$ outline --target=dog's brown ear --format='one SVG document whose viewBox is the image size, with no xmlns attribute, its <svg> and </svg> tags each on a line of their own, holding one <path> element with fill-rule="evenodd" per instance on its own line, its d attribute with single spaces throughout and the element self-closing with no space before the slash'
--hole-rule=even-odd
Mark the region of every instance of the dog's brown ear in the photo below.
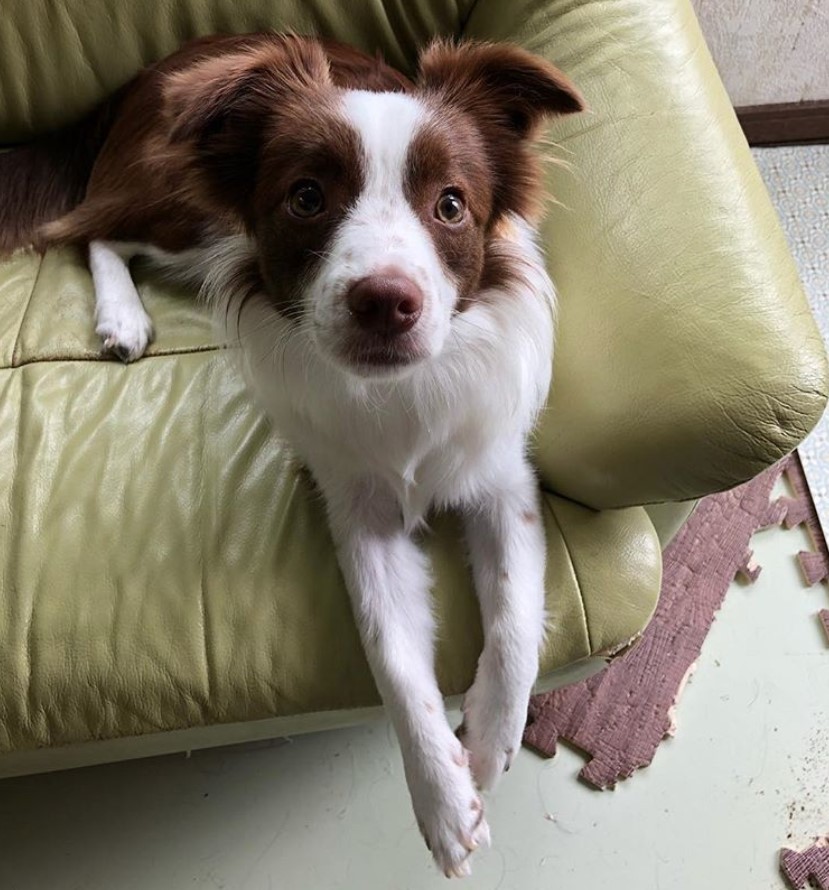
<svg viewBox="0 0 829 890">
<path fill-rule="evenodd" d="M 544 117 L 579 112 L 585 108 L 584 100 L 574 84 L 555 66 L 514 45 L 468 41 L 457 43 L 438 39 L 425 49 L 420 58 L 418 84 L 425 90 L 438 92 L 445 101 L 465 109 L 486 125 L 498 127 L 520 138 L 532 137 Z"/>
<path fill-rule="evenodd" d="M 531 147 L 545 117 L 574 113 L 584 108 L 583 98 L 570 80 L 554 66 L 518 47 L 507 44 L 468 42 L 454 43 L 440 40 L 431 44 L 420 56 L 419 88 L 439 103 L 458 110 L 472 118 L 485 144 L 492 173 L 493 195 L 492 219 L 496 220 L 507 213 L 517 213 L 528 218 L 535 217 L 541 208 L 540 165 Z"/>
<path fill-rule="evenodd" d="M 164 110 L 169 122 L 168 136 L 171 143 L 193 142 L 194 154 L 215 194 L 224 201 L 237 206 L 250 196 L 255 181 L 262 131 L 267 121 L 285 107 L 287 100 L 330 84 L 329 60 L 317 41 L 289 35 L 273 35 L 271 39 L 251 43 L 250 47 L 198 59 L 188 66 L 167 75 L 163 91 Z"/>
<path fill-rule="evenodd" d="M 263 104 L 272 104 L 288 90 L 319 87 L 331 83 L 328 58 L 319 42 L 294 36 L 274 34 L 270 40 L 251 45 L 249 49 L 244 48 L 198 60 L 186 68 L 169 74 L 164 88 L 165 106 L 172 123 L 171 137 L 173 141 L 202 137 L 217 129 L 229 118 L 262 108 Z"/>
</svg>

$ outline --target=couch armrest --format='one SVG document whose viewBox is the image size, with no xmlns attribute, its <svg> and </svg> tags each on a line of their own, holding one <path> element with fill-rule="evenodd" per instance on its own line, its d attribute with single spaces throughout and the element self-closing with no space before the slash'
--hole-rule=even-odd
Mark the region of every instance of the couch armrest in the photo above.
<svg viewBox="0 0 829 890">
<path fill-rule="evenodd" d="M 476 38 L 514 41 L 560 65 L 584 92 L 592 112 L 553 124 L 551 154 L 570 162 L 571 171 L 552 166 L 550 176 L 558 204 L 550 211 L 544 233 L 552 272 L 560 294 L 560 320 L 553 395 L 537 436 L 537 463 L 545 486 L 591 506 L 608 507 L 693 498 L 743 482 L 794 448 L 816 423 L 825 405 L 827 388 L 825 352 L 776 217 L 687 0 L 637 0 L 552 2 L 477 0 L 464 32 Z"/>
</svg>

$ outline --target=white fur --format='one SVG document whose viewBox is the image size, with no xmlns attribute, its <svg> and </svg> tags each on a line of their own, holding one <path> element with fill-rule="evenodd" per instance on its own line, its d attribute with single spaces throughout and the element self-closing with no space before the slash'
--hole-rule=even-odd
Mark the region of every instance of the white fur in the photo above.
<svg viewBox="0 0 829 890">
<path fill-rule="evenodd" d="M 336 361 L 344 345 L 343 331 L 349 323 L 348 310 L 343 295 L 351 284 L 362 278 L 393 267 L 418 285 L 424 296 L 423 309 L 415 331 L 416 350 L 431 356 L 441 349 L 448 334 L 451 314 L 457 300 L 457 287 L 444 270 L 433 242 L 404 196 L 404 177 L 408 148 L 414 134 L 430 113 L 424 104 L 405 94 L 349 91 L 344 94 L 342 111 L 347 121 L 359 135 L 364 153 L 364 186 L 356 203 L 339 227 L 314 280 L 309 284 L 308 291 L 313 294 L 314 310 L 311 317 L 315 336 L 321 348 Z"/>
<path fill-rule="evenodd" d="M 508 255 L 521 274 L 508 293 L 483 293 L 466 312 L 452 314 L 458 291 L 428 235 L 403 195 L 403 171 L 409 141 L 429 112 L 406 95 L 346 93 L 343 110 L 360 135 L 365 156 L 365 190 L 338 231 L 314 279 L 306 284 L 300 315 L 280 315 L 266 296 L 238 293 L 236 271 L 257 257 L 257 244 L 242 235 L 218 240 L 207 250 L 190 251 L 180 266 L 190 278 L 205 277 L 204 292 L 240 349 L 248 377 L 265 407 L 312 471 L 325 497 L 332 532 L 367 656 L 398 737 L 417 821 L 435 859 L 448 876 L 469 874 L 468 854 L 490 840 L 476 788 L 491 788 L 519 746 L 543 632 L 545 545 L 537 485 L 525 455 L 527 437 L 547 396 L 552 367 L 554 294 L 531 228 L 522 218 L 512 217 L 494 248 Z M 464 702 L 463 749 L 447 724 L 433 666 L 434 624 L 429 605 L 430 571 L 412 535 L 432 508 L 458 507 L 463 513 L 486 639 L 476 676 Z M 350 283 L 392 264 L 421 286 L 425 307 L 416 327 L 425 358 L 392 378 L 362 377 L 345 369 L 338 356 L 343 329 L 350 323 L 342 298 Z M 126 266 L 109 246 L 93 244 L 99 307 L 118 307 L 122 319 L 138 317 L 138 295 L 125 286 Z M 176 267 L 177 260 L 151 249 L 165 267 Z M 133 353 L 141 340 L 126 338 Z"/>
<path fill-rule="evenodd" d="M 249 299 L 231 336 L 242 344 L 247 372 L 264 405 L 314 473 L 328 506 L 329 520 L 363 642 L 380 691 L 398 735 L 417 820 L 439 866 L 448 874 L 467 874 L 470 850 L 488 841 L 486 822 L 470 823 L 470 812 L 479 815 L 472 782 L 489 789 L 519 747 L 543 631 L 545 545 L 537 485 L 525 456 L 526 439 L 545 400 L 551 375 L 553 332 L 553 290 L 529 225 L 517 217 L 498 248 L 511 254 L 525 273 L 509 294 L 484 294 L 471 308 L 454 317 L 443 350 L 396 380 L 378 380 L 346 374 L 321 356 L 308 323 L 277 316 L 266 299 Z M 432 507 L 451 507 L 464 511 L 486 640 L 474 683 L 465 700 L 464 743 L 469 752 L 471 771 L 463 762 L 442 710 L 432 662 L 433 625 L 427 602 L 429 579 L 422 555 L 411 535 Z M 256 247 L 244 238 L 232 238 L 217 246 L 205 291 L 220 308 L 219 318 L 236 318 L 228 282 Z"/>
<path fill-rule="evenodd" d="M 137 251 L 135 245 L 113 243 L 102 241 L 92 241 L 89 247 L 89 262 L 93 280 L 96 304 L 96 332 L 102 339 L 105 350 L 112 352 L 125 361 L 133 361 L 143 354 L 153 335 L 152 323 L 144 308 L 129 272 L 128 261 Z"/>
</svg>

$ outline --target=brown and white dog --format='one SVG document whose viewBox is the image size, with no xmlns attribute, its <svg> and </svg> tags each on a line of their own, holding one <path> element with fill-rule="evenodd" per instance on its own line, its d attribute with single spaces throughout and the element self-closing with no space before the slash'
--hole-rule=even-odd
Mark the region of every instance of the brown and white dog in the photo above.
<svg viewBox="0 0 829 890">
<path fill-rule="evenodd" d="M 551 384 L 554 292 L 534 237 L 542 186 L 532 146 L 544 117 L 580 111 L 583 102 L 573 85 L 553 66 L 512 45 L 435 42 L 422 53 L 414 83 L 379 60 L 333 42 L 271 33 L 199 40 L 142 73 L 80 125 L 50 140 L 0 156 L 0 249 L 73 243 L 88 247 L 95 292 L 97 329 L 105 348 L 128 362 L 143 355 L 153 329 L 130 276 L 129 259 L 143 253 L 180 278 L 199 285 L 244 357 L 251 385 L 320 485 L 362 639 L 381 694 L 398 735 L 417 821 L 435 860 L 448 876 L 469 874 L 469 854 L 490 839 L 478 790 L 490 788 L 508 766 L 521 740 L 544 627 L 545 544 L 536 482 L 526 457 L 527 438 Z M 465 698 L 461 742 L 448 725 L 434 671 L 429 568 L 414 535 L 430 508 L 462 511 L 486 637 L 474 682 Z"/>
</svg>

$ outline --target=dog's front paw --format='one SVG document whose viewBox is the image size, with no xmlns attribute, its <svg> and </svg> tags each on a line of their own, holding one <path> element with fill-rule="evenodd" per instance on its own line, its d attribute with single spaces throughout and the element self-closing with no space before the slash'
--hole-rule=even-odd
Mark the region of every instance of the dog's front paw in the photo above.
<svg viewBox="0 0 829 890">
<path fill-rule="evenodd" d="M 95 332 L 101 337 L 104 350 L 114 355 L 125 363 L 135 361 L 143 355 L 153 336 L 153 328 L 151 320 L 142 307 L 119 307 L 118 311 L 104 312 L 99 315 Z"/>
<path fill-rule="evenodd" d="M 465 696 L 462 708 L 463 720 L 456 733 L 469 753 L 471 771 L 478 788 L 488 790 L 493 788 L 503 773 L 509 770 L 513 759 L 520 746 L 526 722 L 528 698 L 522 691 L 507 689 L 505 684 L 489 681 L 486 671 L 480 671 L 475 681 Z"/>
<path fill-rule="evenodd" d="M 469 769 L 467 752 L 447 728 L 447 736 L 443 752 L 426 763 L 414 763 L 407 770 L 411 794 L 418 825 L 428 848 L 446 877 L 463 877 L 471 874 L 469 857 L 476 849 L 489 846 L 490 840 L 489 828 L 484 816 L 483 802 L 477 792 Z"/>
</svg>

